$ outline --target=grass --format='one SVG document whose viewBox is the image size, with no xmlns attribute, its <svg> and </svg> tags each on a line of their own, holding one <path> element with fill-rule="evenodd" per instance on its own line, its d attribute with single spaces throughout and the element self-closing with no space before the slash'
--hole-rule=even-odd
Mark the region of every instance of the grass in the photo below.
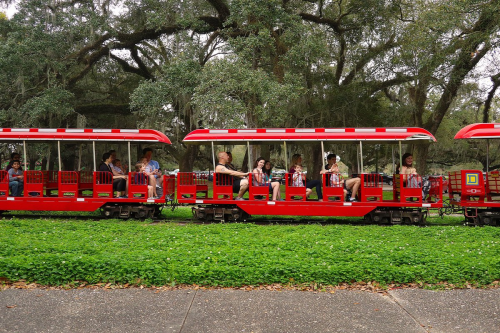
<svg viewBox="0 0 500 333">
<path fill-rule="evenodd" d="M 15 281 L 22 279 L 48 285 L 74 284 L 78 282 L 156 285 L 195 284 L 225 286 L 235 286 L 279 283 L 284 284 L 316 283 L 326 285 L 366 281 L 375 281 L 381 284 L 398 283 L 424 283 L 437 284 L 444 282 L 460 285 L 468 283 L 483 286 L 500 279 L 500 229 L 492 227 L 475 228 L 456 226 L 415 227 L 411 226 L 371 226 L 337 225 L 270 225 L 260 226 L 248 223 L 196 225 L 192 224 L 180 225 L 173 223 L 152 224 L 145 222 L 112 220 L 102 221 L 69 221 L 62 219 L 0 219 L 0 277 Z"/>
</svg>

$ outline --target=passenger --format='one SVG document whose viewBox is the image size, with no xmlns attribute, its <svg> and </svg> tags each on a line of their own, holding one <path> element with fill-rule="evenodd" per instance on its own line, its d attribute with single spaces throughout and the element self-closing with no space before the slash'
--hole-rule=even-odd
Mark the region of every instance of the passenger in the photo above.
<svg viewBox="0 0 500 333">
<path fill-rule="evenodd" d="M 148 197 L 149 199 L 153 199 L 155 198 L 154 193 L 154 188 L 153 186 L 148 184 L 148 177 L 145 173 L 145 169 L 146 167 L 143 162 L 138 162 L 135 166 L 136 175 L 135 176 L 135 184 L 138 185 L 148 185 Z"/>
<path fill-rule="evenodd" d="M 344 196 L 345 196 L 344 200 L 347 200 L 347 191 L 351 191 L 351 196 L 349 200 L 351 202 L 357 202 L 356 196 L 362 180 L 358 177 L 354 178 L 349 179 L 343 180 L 345 179 L 339 179 L 340 183 L 344 188 Z M 329 154 L 327 157 L 327 164 L 325 165 L 325 169 L 321 173 L 329 172 L 336 173 L 340 173 L 338 166 L 336 162 L 337 157 L 336 154 Z"/>
<path fill-rule="evenodd" d="M 163 184 L 162 179 L 162 174 L 160 166 L 158 162 L 154 160 L 152 160 L 152 156 L 153 150 L 150 148 L 147 148 L 143 149 L 143 158 L 146 158 L 147 161 L 146 170 L 149 174 L 154 176 L 154 185 L 152 181 L 152 177 L 150 177 L 150 185 L 154 186 L 154 189 L 155 197 L 158 197 L 158 191 L 163 191 L 162 188 Z"/>
<path fill-rule="evenodd" d="M 155 173 L 154 175 L 154 171 L 151 166 L 151 165 L 148 164 L 148 159 L 144 156 L 139 163 L 143 164 L 144 168 L 144 173 L 148 178 L 148 184 L 152 186 L 153 188 L 153 195 L 156 199 L 158 197 L 157 192 L 156 193 L 157 187 L 156 185 L 157 181 Z"/>
<path fill-rule="evenodd" d="M 280 194 L 280 186 L 279 182 L 271 182 L 271 178 L 267 178 L 268 174 L 264 170 L 266 162 L 264 158 L 259 157 L 254 164 L 254 168 L 252 172 L 253 174 L 253 185 L 260 186 L 268 184 L 269 188 L 269 192 L 272 193 L 272 201 L 282 201 Z"/>
<path fill-rule="evenodd" d="M 110 163 L 111 168 L 113 169 L 113 173 L 116 175 L 126 175 L 128 166 L 127 165 L 123 165 L 122 167 L 120 160 L 116 158 L 116 151 L 114 150 L 110 150 L 109 152 L 111 155 L 112 159 L 112 163 Z M 115 164 L 115 160 L 118 164 L 119 161 L 120 166 L 118 166 Z"/>
<path fill-rule="evenodd" d="M 126 179 L 127 177 L 123 175 L 121 175 L 117 176 L 113 175 L 113 191 L 117 191 L 118 192 L 116 197 L 126 198 L 125 192 L 127 183 Z M 102 162 L 99 167 L 99 171 L 107 171 L 112 173 L 113 174 L 112 170 L 109 164 L 111 163 L 111 154 L 109 153 L 104 153 L 102 157 Z"/>
<path fill-rule="evenodd" d="M 310 180 L 306 179 L 306 187 L 310 189 L 315 188 L 317 193 L 318 199 L 321 202 L 323 197 L 322 192 L 322 182 L 318 180 Z M 291 169 L 290 167 L 289 173 L 294 174 L 295 172 L 295 165 L 303 163 L 302 162 L 302 158 L 300 154 L 294 154 L 292 157 Z"/>
<path fill-rule="evenodd" d="M 215 172 L 220 173 L 227 174 L 233 176 L 233 193 L 239 193 L 235 199 L 236 200 L 244 200 L 243 197 L 244 193 L 248 190 L 248 183 L 247 174 L 242 172 L 232 170 L 227 167 L 229 160 L 228 154 L 225 152 L 218 152 L 218 159 L 219 163 L 216 165 Z"/>
<path fill-rule="evenodd" d="M 11 157 L 9 163 L 6 168 L 6 169 L 4 170 L 9 171 L 12 167 L 11 163 L 14 161 L 20 161 L 20 154 L 15 152 L 11 154 Z M 22 167 L 20 165 L 20 170 L 23 171 Z"/>
<path fill-rule="evenodd" d="M 24 177 L 23 172 L 20 166 L 20 162 L 18 160 L 14 160 L 9 163 L 10 167 L 8 171 L 9 177 L 9 187 L 11 191 L 11 195 L 14 197 L 18 197 L 22 195 L 23 188 L 24 184 Z"/>
<path fill-rule="evenodd" d="M 304 187 L 304 181 L 306 181 L 306 177 L 304 173 L 302 171 L 302 165 L 300 164 L 294 164 L 293 167 L 295 171 L 293 174 L 292 178 L 292 182 L 294 187 Z M 308 188 L 306 188 L 306 197 L 310 196 L 312 192 L 312 189 Z"/>
<path fill-rule="evenodd" d="M 405 153 L 402 157 L 402 161 L 401 170 L 398 165 L 395 173 L 400 174 L 406 175 L 404 181 L 407 185 L 407 187 L 411 188 L 415 188 L 422 187 L 422 199 L 425 199 L 430 190 L 431 185 L 429 180 L 422 178 L 422 182 L 420 181 L 416 170 L 413 166 L 413 155 L 410 153 Z"/>
<path fill-rule="evenodd" d="M 234 165 L 232 164 L 233 156 L 232 158 L 232 153 L 230 152 L 226 152 L 228 156 L 228 163 L 226 165 L 227 168 L 234 171 L 238 171 Z"/>
</svg>

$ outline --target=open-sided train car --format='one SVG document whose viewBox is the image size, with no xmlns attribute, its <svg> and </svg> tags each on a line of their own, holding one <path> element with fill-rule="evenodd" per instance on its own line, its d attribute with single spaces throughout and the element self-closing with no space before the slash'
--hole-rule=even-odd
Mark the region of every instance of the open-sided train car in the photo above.
<svg viewBox="0 0 500 333">
<path fill-rule="evenodd" d="M 500 175 L 498 170 L 494 171 L 489 171 L 489 148 L 490 140 L 500 139 L 500 123 L 477 123 L 466 126 L 455 135 L 454 139 L 477 140 L 485 140 L 487 156 L 486 173 L 481 170 L 462 170 L 449 173 L 449 196 L 451 205 L 463 209 L 465 217 L 469 224 L 476 225 L 500 225 Z"/>
<path fill-rule="evenodd" d="M 0 132 L 0 142 L 15 143 L 22 143 L 24 160 L 24 192 L 22 196 L 10 196 L 8 173 L 4 170 L 0 170 L 0 212 L 5 211 L 93 211 L 101 209 L 104 216 L 125 218 L 132 217 L 142 218 L 155 216 L 166 202 L 172 198 L 175 192 L 175 176 L 163 175 L 161 179 L 164 191 L 162 197 L 155 199 L 148 199 L 148 185 L 143 182 L 139 182 L 135 172 L 128 172 L 128 198 L 114 198 L 113 193 L 113 178 L 110 172 L 97 171 L 96 142 L 109 142 L 128 145 L 128 152 L 129 170 L 132 170 L 130 149 L 131 143 L 170 144 L 170 140 L 162 133 L 154 130 L 144 129 L 68 129 L 2 128 Z M 26 150 L 28 145 L 49 142 L 57 142 L 59 170 L 27 170 Z M 61 160 L 61 144 L 74 143 L 91 143 L 93 147 L 93 170 L 63 170 Z"/>
<path fill-rule="evenodd" d="M 370 222 L 399 224 L 400 223 L 423 223 L 429 208 L 442 208 L 442 181 L 440 177 L 432 181 L 431 196 L 424 201 L 422 197 L 421 181 L 417 186 L 410 186 L 405 176 L 395 174 L 391 199 L 384 199 L 382 175 L 363 173 L 362 144 L 399 144 L 400 156 L 402 143 L 417 144 L 421 142 L 436 141 L 429 132 L 420 128 L 279 128 L 275 129 L 202 129 L 196 130 L 187 135 L 183 142 L 187 144 L 211 145 L 215 168 L 215 156 L 214 145 L 246 145 L 250 151 L 250 145 L 269 144 L 283 144 L 286 155 L 288 144 L 321 144 L 324 157 L 324 144 L 339 143 L 359 144 L 361 185 L 356 202 L 343 202 L 343 188 L 339 185 L 333 185 L 327 180 L 331 175 L 325 174 L 322 178 L 323 201 L 305 199 L 305 187 L 296 187 L 290 180 L 290 174 L 286 175 L 285 191 L 286 196 L 284 201 L 269 201 L 268 186 L 254 186 L 250 178 L 248 200 L 234 201 L 231 183 L 216 181 L 224 176 L 215 172 L 213 184 L 213 195 L 209 198 L 208 179 L 198 179 L 195 173 L 179 172 L 177 176 L 177 201 L 181 204 L 194 205 L 193 209 L 196 216 L 203 220 L 241 220 L 251 215 L 296 216 L 344 216 L 363 217 Z M 295 196 L 301 200 L 293 200 Z"/>
</svg>

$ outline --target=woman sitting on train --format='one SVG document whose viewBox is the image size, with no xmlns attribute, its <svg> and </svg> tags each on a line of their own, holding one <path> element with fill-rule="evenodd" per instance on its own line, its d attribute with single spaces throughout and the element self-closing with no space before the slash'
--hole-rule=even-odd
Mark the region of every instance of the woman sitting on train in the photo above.
<svg viewBox="0 0 500 333">
<path fill-rule="evenodd" d="M 314 180 L 306 179 L 306 188 L 313 189 L 311 188 L 316 188 L 317 195 L 319 201 L 323 201 L 322 188 L 322 182 L 319 180 Z M 295 174 L 295 168 L 294 166 L 298 164 L 302 164 L 302 158 L 300 154 L 295 154 L 292 156 L 291 167 L 288 172 L 291 174 Z"/>
<path fill-rule="evenodd" d="M 127 187 L 128 180 L 126 176 L 122 175 L 114 175 L 112 170 L 109 164 L 113 161 L 112 160 L 111 154 L 108 152 L 103 154 L 102 159 L 103 160 L 99 167 L 99 171 L 110 172 L 113 176 L 113 191 L 117 191 L 118 193 L 116 197 L 119 197 L 126 198 L 125 192 Z"/>
<path fill-rule="evenodd" d="M 430 182 L 426 179 L 422 179 L 424 182 L 420 181 L 416 170 L 413 166 L 413 155 L 410 153 L 405 153 L 402 157 L 402 164 L 401 169 L 397 165 L 396 172 L 397 174 L 408 175 L 404 177 L 404 181 L 407 185 L 407 187 L 411 188 L 415 188 L 422 187 L 422 199 L 425 199 L 430 189 Z"/>
<path fill-rule="evenodd" d="M 269 185 L 269 193 L 272 193 L 272 201 L 282 201 L 280 194 L 280 186 L 279 182 L 271 182 L 271 178 L 267 179 L 267 173 L 263 170 L 266 163 L 265 158 L 259 157 L 255 162 L 253 172 L 252 170 L 253 176 L 253 186 L 260 186 Z"/>
<path fill-rule="evenodd" d="M 23 188 L 24 182 L 23 183 L 24 177 L 23 172 L 20 166 L 20 162 L 18 160 L 14 160 L 9 163 L 10 167 L 8 171 L 9 177 L 9 187 L 11 191 L 11 195 L 15 197 L 18 197 L 22 195 Z"/>
</svg>

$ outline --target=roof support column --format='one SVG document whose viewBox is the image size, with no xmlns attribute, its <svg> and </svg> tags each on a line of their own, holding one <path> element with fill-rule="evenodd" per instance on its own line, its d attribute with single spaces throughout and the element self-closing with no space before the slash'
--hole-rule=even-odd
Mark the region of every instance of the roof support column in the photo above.
<svg viewBox="0 0 500 333">
<path fill-rule="evenodd" d="M 489 139 L 486 139 L 486 146 L 487 144 L 486 149 L 487 154 L 486 157 L 486 172 L 489 172 Z"/>
<path fill-rule="evenodd" d="M 360 159 L 361 173 L 363 173 L 363 156 L 362 141 L 360 141 Z"/>
<path fill-rule="evenodd" d="M 320 169 L 324 170 L 325 161 L 324 160 L 325 156 L 324 149 L 324 141 L 321 141 L 321 145 L 322 159 L 322 168 Z"/>
<path fill-rule="evenodd" d="M 60 141 L 57 141 L 58 155 L 58 161 L 59 171 L 62 171 L 61 168 L 62 170 L 61 165 L 62 165 L 61 162 L 61 154 L 60 145 Z"/>
<path fill-rule="evenodd" d="M 401 170 L 402 166 L 402 144 L 400 140 L 399 142 L 399 170 Z"/>
<path fill-rule="evenodd" d="M 78 171 L 82 170 L 81 169 L 81 164 L 82 148 L 82 144 L 80 144 L 79 147 L 78 163 Z"/>
<path fill-rule="evenodd" d="M 128 141 L 128 154 L 129 168 L 129 172 L 132 172 L 131 155 L 131 143 L 132 142 Z"/>
<path fill-rule="evenodd" d="M 247 141 L 248 158 L 248 171 L 249 173 L 252 172 L 252 158 L 250 148 L 249 141 Z"/>
<path fill-rule="evenodd" d="M 392 156 L 392 165 L 393 175 L 395 172 L 395 157 L 394 152 L 394 148 L 391 144 Z"/>
<path fill-rule="evenodd" d="M 96 168 L 96 156 L 95 141 L 91 142 L 93 143 L 93 158 L 94 172 L 97 171 Z"/>
<path fill-rule="evenodd" d="M 212 140 L 211 145 L 212 150 L 213 164 L 213 169 L 215 173 L 216 164 L 215 161 L 215 157 L 214 144 Z"/>
<path fill-rule="evenodd" d="M 287 152 L 287 148 L 286 141 L 283 141 L 284 147 L 285 163 L 285 173 L 287 173 L 289 169 L 288 168 Z"/>
<path fill-rule="evenodd" d="M 26 142 L 27 141 L 23 140 L 23 150 L 24 166 L 24 170 L 27 171 L 27 156 L 26 152 L 27 148 L 26 146 Z"/>
</svg>

